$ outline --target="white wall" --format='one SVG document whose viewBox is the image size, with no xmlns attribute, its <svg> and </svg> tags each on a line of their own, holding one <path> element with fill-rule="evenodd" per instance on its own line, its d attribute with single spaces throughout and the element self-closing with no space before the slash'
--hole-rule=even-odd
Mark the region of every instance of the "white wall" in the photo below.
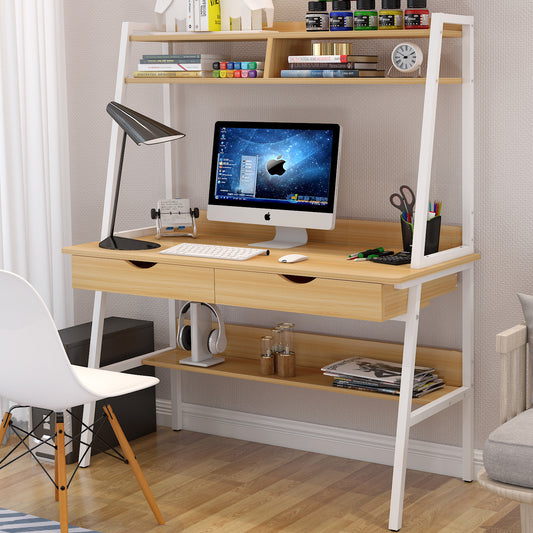
<svg viewBox="0 0 533 533">
<path fill-rule="evenodd" d="M 522 319 L 516 292 L 533 292 L 530 271 L 533 253 L 528 218 L 532 190 L 528 157 L 533 113 L 530 102 L 533 68 L 526 54 L 533 43 L 527 17 L 500 20 L 501 3 L 491 0 L 481 2 L 432 0 L 429 9 L 476 16 L 476 146 L 476 248 L 483 256 L 475 271 L 476 283 L 475 359 L 476 447 L 481 447 L 490 430 L 497 425 L 499 364 L 494 348 L 494 334 Z M 396 214 L 388 203 L 389 194 L 404 182 L 416 186 L 416 170 L 423 87 L 247 87 L 243 86 L 183 86 L 173 94 L 181 109 L 173 124 L 188 136 L 175 145 L 178 158 L 176 172 L 187 179 L 177 190 L 201 209 L 206 206 L 212 124 L 217 119 L 331 121 L 340 123 L 344 129 L 340 182 L 339 217 L 395 220 Z M 99 239 L 111 122 L 104 107 L 113 98 L 121 21 L 151 21 L 153 2 L 146 0 L 66 2 L 72 193 L 73 243 Z M 396 403 L 387 401 L 341 397 L 335 394 L 189 374 L 183 385 L 187 402 L 392 435 L 395 431 Z M 148 225 L 150 208 L 164 195 L 160 147 L 138 147 L 128 143 L 118 219 L 118 229 Z M 457 87 L 441 87 L 440 92 L 432 197 L 444 200 L 443 223 L 460 223 L 460 208 L 457 195 L 460 137 Z M 300 330 L 401 341 L 404 327 L 398 323 L 377 324 L 280 313 L 225 308 L 224 315 L 227 321 L 266 326 L 290 319 Z M 458 295 L 448 295 L 434 302 L 421 313 L 420 343 L 456 348 L 460 343 Z M 166 342 L 166 301 L 112 296 L 108 313 L 155 319 L 157 342 Z M 412 433 L 416 439 L 459 445 L 461 410 L 457 406 L 417 426 Z M 129 86 L 126 104 L 153 117 L 162 117 L 159 87 Z M 303 20 L 306 7 L 304 0 L 275 1 L 275 20 Z M 76 322 L 91 320 L 92 296 L 76 290 Z M 443 67 L 453 73 L 457 60 L 453 43 L 446 43 L 452 59 Z M 163 374 L 158 397 L 169 398 L 167 375 Z M 384 67 L 392 42 L 377 47 Z M 517 14 L 528 9 L 529 1 L 519 0 L 513 4 Z M 359 53 L 370 52 L 374 44 L 364 43 L 356 48 Z"/>
</svg>

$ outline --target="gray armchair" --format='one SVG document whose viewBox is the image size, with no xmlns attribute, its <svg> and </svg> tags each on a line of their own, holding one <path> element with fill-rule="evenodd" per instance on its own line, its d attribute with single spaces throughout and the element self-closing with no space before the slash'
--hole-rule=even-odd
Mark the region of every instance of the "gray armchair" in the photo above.
<svg viewBox="0 0 533 533">
<path fill-rule="evenodd" d="M 481 486 L 499 495 L 520 503 L 522 533 L 533 532 L 533 409 L 531 409 L 531 366 L 528 356 L 528 329 L 524 323 L 513 327 L 497 335 L 497 350 L 501 355 L 500 416 L 501 425 L 490 434 L 485 444 L 483 452 L 484 467 L 478 474 L 477 479 Z"/>
</svg>

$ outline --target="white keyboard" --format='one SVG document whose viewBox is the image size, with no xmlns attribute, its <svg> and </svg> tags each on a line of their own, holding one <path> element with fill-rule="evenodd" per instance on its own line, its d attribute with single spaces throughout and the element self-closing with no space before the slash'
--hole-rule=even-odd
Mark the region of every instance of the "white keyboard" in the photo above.
<svg viewBox="0 0 533 533">
<path fill-rule="evenodd" d="M 264 254 L 268 255 L 269 251 L 265 249 L 246 247 L 237 247 L 189 243 L 181 243 L 170 248 L 161 251 L 158 253 L 172 255 L 198 257 L 216 259 L 220 259 L 241 261 L 246 260 L 258 255 Z"/>
</svg>

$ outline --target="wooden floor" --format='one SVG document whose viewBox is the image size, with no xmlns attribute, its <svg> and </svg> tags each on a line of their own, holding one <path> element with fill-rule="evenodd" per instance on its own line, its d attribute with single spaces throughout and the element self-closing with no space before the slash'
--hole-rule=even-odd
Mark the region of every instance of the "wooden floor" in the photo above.
<svg viewBox="0 0 533 533">
<path fill-rule="evenodd" d="M 132 445 L 166 521 L 166 526 L 158 526 L 128 466 L 102 454 L 93 457 L 91 466 L 77 474 L 69 490 L 69 523 L 104 533 L 223 532 L 350 533 L 370 533 L 387 531 L 392 467 L 185 431 L 176 432 L 160 427 L 156 433 L 136 440 Z M 517 505 L 484 491 L 479 485 L 444 476 L 408 471 L 402 533 L 520 533 L 519 511 Z M 0 506 L 58 521 L 58 505 L 54 502 L 52 485 L 32 459 L 25 458 L 0 471 Z M 0 449 L 1 458 L 13 441 Z"/>
</svg>

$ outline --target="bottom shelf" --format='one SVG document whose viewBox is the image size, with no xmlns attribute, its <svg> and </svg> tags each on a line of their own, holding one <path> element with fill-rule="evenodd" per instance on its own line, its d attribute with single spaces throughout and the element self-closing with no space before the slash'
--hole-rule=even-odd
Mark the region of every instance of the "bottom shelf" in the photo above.
<svg viewBox="0 0 533 533">
<path fill-rule="evenodd" d="M 320 369 L 325 364 L 356 355 L 392 361 L 401 361 L 403 348 L 401 344 L 355 339 L 334 337 L 295 332 L 295 347 L 297 364 L 295 377 L 285 378 L 274 375 L 260 375 L 259 355 L 250 353 L 250 349 L 258 344 L 258 339 L 269 331 L 265 329 L 232 325 L 225 325 L 229 348 L 222 354 L 226 362 L 207 368 L 179 364 L 179 360 L 188 357 L 189 353 L 179 349 L 170 350 L 144 360 L 143 364 L 152 366 L 249 380 L 345 394 L 397 401 L 400 397 L 390 394 L 345 389 L 332 386 L 333 377 L 324 376 Z M 423 347 L 417 347 L 417 365 L 433 366 L 446 383 L 446 387 L 419 398 L 413 398 L 413 404 L 425 405 L 461 387 L 460 376 L 462 353 L 452 350 Z"/>
</svg>

